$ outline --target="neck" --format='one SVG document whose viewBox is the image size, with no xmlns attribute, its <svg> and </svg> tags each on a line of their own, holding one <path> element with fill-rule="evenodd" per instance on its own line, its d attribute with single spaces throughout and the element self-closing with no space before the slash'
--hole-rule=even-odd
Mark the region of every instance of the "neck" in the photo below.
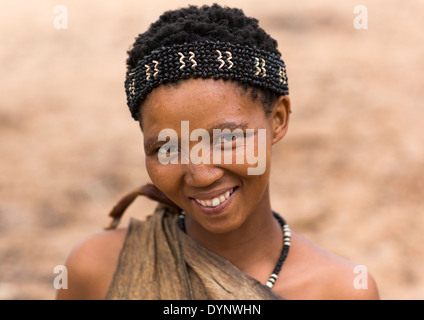
<svg viewBox="0 0 424 320">
<path fill-rule="evenodd" d="M 281 227 L 273 215 L 268 198 L 265 202 L 249 214 L 245 222 L 237 229 L 226 233 L 220 234 L 212 233 L 205 229 L 191 218 L 187 215 L 186 223 L 187 234 L 204 247 L 212 251 L 225 258 L 241 270 L 262 282 L 267 280 L 277 261 L 280 255 L 282 247 L 282 232 Z"/>
</svg>

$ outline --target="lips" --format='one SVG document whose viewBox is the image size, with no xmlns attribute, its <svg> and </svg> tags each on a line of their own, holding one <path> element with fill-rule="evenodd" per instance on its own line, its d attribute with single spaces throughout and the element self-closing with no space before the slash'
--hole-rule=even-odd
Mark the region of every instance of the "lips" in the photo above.
<svg viewBox="0 0 424 320">
<path fill-rule="evenodd" d="M 203 199 L 193 198 L 199 205 L 206 208 L 211 207 L 213 208 L 218 206 L 225 202 L 231 196 L 235 189 L 236 188 L 233 188 L 223 193 L 208 199 Z"/>
</svg>

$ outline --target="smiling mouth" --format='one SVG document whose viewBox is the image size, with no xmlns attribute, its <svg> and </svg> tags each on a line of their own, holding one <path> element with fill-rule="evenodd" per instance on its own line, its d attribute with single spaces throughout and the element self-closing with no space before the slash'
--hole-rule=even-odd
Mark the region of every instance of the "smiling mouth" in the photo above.
<svg viewBox="0 0 424 320">
<path fill-rule="evenodd" d="M 194 198 L 195 201 L 201 206 L 207 208 L 213 208 L 218 206 L 225 202 L 234 192 L 236 188 L 231 188 L 233 189 L 229 190 L 222 194 L 218 196 L 211 199 L 198 199 Z"/>
</svg>

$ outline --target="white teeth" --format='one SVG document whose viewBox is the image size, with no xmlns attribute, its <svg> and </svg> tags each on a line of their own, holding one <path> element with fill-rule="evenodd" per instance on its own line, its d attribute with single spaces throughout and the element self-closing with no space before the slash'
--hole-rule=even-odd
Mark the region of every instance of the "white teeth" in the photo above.
<svg viewBox="0 0 424 320">
<path fill-rule="evenodd" d="M 215 207 L 226 201 L 229 197 L 230 195 L 230 191 L 227 191 L 226 193 L 212 199 L 208 200 L 201 200 L 195 199 L 198 203 L 205 207 Z M 233 191 L 232 189 L 231 192 Z"/>
</svg>

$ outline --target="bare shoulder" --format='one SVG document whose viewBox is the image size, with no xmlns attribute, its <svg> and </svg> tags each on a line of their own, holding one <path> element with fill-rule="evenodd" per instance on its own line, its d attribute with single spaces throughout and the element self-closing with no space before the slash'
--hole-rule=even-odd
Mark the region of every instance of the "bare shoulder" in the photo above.
<svg viewBox="0 0 424 320">
<path fill-rule="evenodd" d="M 296 299 L 309 299 L 334 300 L 338 299 L 345 300 L 368 300 L 379 299 L 379 295 L 376 283 L 374 279 L 365 266 L 358 265 L 331 253 L 316 246 L 295 232 L 287 263 L 290 257 L 291 266 L 289 270 L 291 277 L 298 280 L 292 282 L 292 291 L 288 293 Z"/>
<path fill-rule="evenodd" d="M 119 255 L 128 229 L 117 229 L 102 232 L 89 236 L 78 243 L 71 252 L 66 262 L 68 278 L 68 289 L 61 289 L 57 290 L 57 299 L 64 300 L 76 299 L 80 300 L 93 299 L 99 300 L 105 298 L 108 289 L 111 282 L 118 262 Z"/>
</svg>

